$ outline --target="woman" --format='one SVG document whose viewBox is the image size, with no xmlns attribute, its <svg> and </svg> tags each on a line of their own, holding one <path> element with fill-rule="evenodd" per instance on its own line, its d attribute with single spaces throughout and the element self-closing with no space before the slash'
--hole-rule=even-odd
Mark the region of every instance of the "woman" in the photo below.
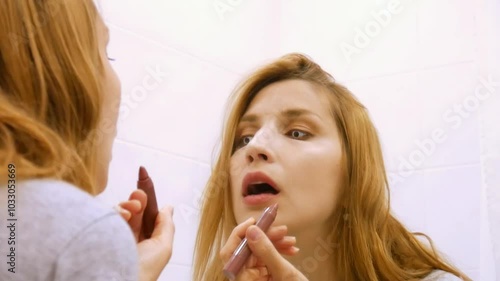
<svg viewBox="0 0 500 281">
<path fill-rule="evenodd" d="M 117 212 L 99 204 L 93 196 L 99 194 L 106 187 L 112 145 L 115 137 L 120 91 L 120 83 L 107 58 L 106 49 L 109 38 L 108 31 L 91 0 L 66 1 L 4 0 L 0 12 L 0 103 L 0 200 L 2 208 L 0 219 L 9 223 L 10 229 L 2 227 L 0 234 L 2 256 L 8 256 L 0 271 L 0 280 L 138 280 L 156 280 L 171 256 L 173 230 L 172 209 L 166 206 L 157 217 L 155 229 L 151 239 L 143 240 L 140 232 L 141 216 L 146 204 L 146 193 L 139 191 L 133 192 L 129 201 L 122 203 L 122 214 L 131 224 L 126 223 Z"/>
<path fill-rule="evenodd" d="M 236 280 L 340 280 L 344 281 L 365 280 L 454 280 L 471 280 L 449 264 L 432 248 L 417 239 L 417 235 L 428 237 L 422 234 L 412 234 L 390 214 L 386 174 L 379 139 L 366 110 L 346 88 L 336 83 L 332 77 L 307 57 L 299 54 L 289 54 L 259 69 L 243 82 L 234 94 L 223 133 L 221 150 L 202 201 L 200 225 L 196 243 L 194 280 L 226 280 L 221 270 L 245 236 L 253 253 Z M 264 207 L 278 202 L 279 210 L 274 226 L 265 235 L 258 227 L 252 226 Z"/>
</svg>

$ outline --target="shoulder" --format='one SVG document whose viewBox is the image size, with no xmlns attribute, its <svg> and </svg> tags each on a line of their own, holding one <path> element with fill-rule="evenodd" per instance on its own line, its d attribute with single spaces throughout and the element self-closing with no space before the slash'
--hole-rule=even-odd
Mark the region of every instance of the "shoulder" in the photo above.
<svg viewBox="0 0 500 281">
<path fill-rule="evenodd" d="M 448 272 L 440 270 L 436 270 L 434 271 L 423 279 L 421 280 L 424 281 L 462 281 L 462 279 Z"/>
<path fill-rule="evenodd" d="M 137 280 L 139 268 L 136 244 L 134 238 L 130 229 L 123 219 L 118 215 L 108 215 L 94 221 L 83 229 L 67 243 L 57 259 L 56 264 L 57 271 L 54 280 Z"/>
<path fill-rule="evenodd" d="M 16 188 L 17 204 L 16 208 L 19 223 L 23 224 L 24 228 L 35 229 L 41 236 L 57 238 L 58 244 L 60 247 L 89 229 L 105 233 L 115 233 L 119 230 L 128 234 L 132 235 L 130 229 L 126 223 L 112 207 L 103 203 L 93 196 L 69 183 L 55 180 L 31 180 L 29 181 L 19 182 Z"/>
<path fill-rule="evenodd" d="M 91 195 L 75 186 L 69 183 L 63 181 L 47 179 L 42 179 L 38 180 L 31 180 L 18 182 L 16 189 L 16 194 L 18 198 L 19 216 L 31 218 L 35 216 L 43 217 L 46 223 L 51 223 L 50 218 L 59 222 L 53 222 L 58 224 L 62 221 L 67 222 L 66 227 L 69 225 L 77 225 L 77 227 L 90 222 L 100 217 L 115 213 L 111 207 L 107 206 Z"/>
<path fill-rule="evenodd" d="M 112 207 L 104 204 L 94 197 L 71 184 L 62 181 L 47 179 L 20 181 L 16 183 L 14 195 L 15 203 L 14 209 L 15 219 L 16 244 L 23 245 L 23 250 L 16 253 L 19 264 L 19 271 L 23 273 L 26 280 L 46 277 L 52 280 L 125 280 L 125 278 L 113 279 L 101 272 L 108 272 L 116 277 L 117 271 L 133 278 L 137 273 L 137 252 L 135 240 L 128 225 Z M 7 198 L 7 192 L 11 193 L 4 186 L 0 186 L 0 204 Z M 103 279 L 86 275 L 91 268 L 96 272 L 101 271 L 100 275 Z M 0 219 L 4 220 L 7 212 L 1 212 Z M 6 239 L 0 231 L 0 240 Z M 24 268 L 23 264 L 32 264 Z"/>
</svg>

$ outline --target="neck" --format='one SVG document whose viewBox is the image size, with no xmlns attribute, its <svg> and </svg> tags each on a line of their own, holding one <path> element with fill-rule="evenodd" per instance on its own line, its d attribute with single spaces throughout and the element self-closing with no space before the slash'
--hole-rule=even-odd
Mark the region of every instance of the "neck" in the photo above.
<svg viewBox="0 0 500 281">
<path fill-rule="evenodd" d="M 296 236 L 297 242 L 297 247 L 301 250 L 295 255 L 290 257 L 286 257 L 288 261 L 294 265 L 298 269 L 307 277 L 309 281 L 313 281 L 336 280 L 335 275 L 336 277 L 334 266 L 334 253 L 337 247 L 337 244 L 333 242 L 333 238 L 331 234 L 331 228 L 325 228 L 324 229 L 318 228 L 291 232 L 288 234 Z"/>
</svg>

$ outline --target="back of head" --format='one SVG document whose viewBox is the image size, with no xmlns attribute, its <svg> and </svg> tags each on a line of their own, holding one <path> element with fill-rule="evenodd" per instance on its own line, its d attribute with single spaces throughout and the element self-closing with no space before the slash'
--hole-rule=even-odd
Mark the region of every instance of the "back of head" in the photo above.
<svg viewBox="0 0 500 281">
<path fill-rule="evenodd" d="M 15 164 L 18 179 L 44 178 L 53 178 L 67 181 L 91 193 L 95 192 L 95 167 L 96 148 L 95 133 L 101 113 L 102 86 L 99 79 L 102 69 L 97 40 L 97 29 L 98 13 L 92 0 L 79 0 L 75 1 L 57 0 L 38 1 L 34 0 L 2 0 L 2 7 L 0 11 L 0 87 L 0 167 L 5 167 L 9 164 Z M 5 182 L 7 168 L 0 169 L 0 179 Z"/>
</svg>

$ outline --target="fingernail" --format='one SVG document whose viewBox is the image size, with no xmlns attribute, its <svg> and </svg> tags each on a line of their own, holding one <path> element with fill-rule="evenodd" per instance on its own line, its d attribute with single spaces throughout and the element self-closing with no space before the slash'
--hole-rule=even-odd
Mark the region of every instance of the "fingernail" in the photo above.
<svg viewBox="0 0 500 281">
<path fill-rule="evenodd" d="M 248 230 L 248 239 L 253 241 L 257 241 L 260 237 L 261 235 L 258 229 L 257 230 L 257 226 L 250 226 Z"/>
</svg>

